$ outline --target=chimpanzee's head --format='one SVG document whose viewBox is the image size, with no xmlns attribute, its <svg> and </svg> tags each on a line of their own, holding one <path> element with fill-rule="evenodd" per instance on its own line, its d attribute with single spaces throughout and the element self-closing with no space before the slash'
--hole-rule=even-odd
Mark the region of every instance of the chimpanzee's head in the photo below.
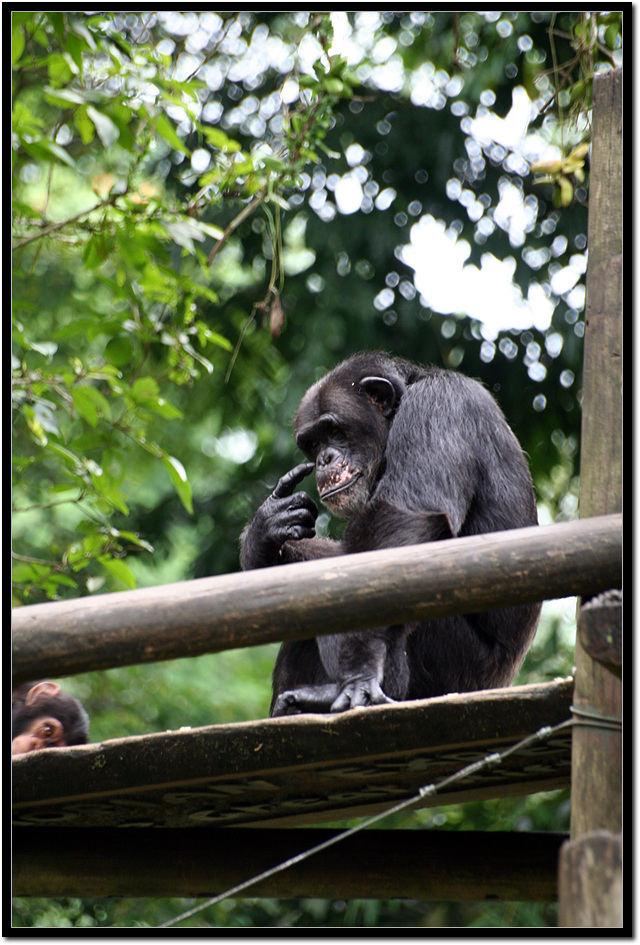
<svg viewBox="0 0 640 945">
<path fill-rule="evenodd" d="M 303 397 L 294 419 L 294 429 L 297 445 L 315 465 L 318 491 L 322 502 L 337 516 L 348 519 L 361 510 L 368 499 L 380 474 L 389 430 L 396 410 L 406 386 L 393 361 L 383 355 L 371 353 L 355 356 L 344 362 L 311 387 Z"/>
<path fill-rule="evenodd" d="M 23 684 L 12 691 L 12 755 L 21 754 L 44 748 L 61 747 L 87 743 L 89 735 L 89 717 L 80 702 L 68 693 L 63 691 L 57 683 L 45 680 Z"/>
</svg>

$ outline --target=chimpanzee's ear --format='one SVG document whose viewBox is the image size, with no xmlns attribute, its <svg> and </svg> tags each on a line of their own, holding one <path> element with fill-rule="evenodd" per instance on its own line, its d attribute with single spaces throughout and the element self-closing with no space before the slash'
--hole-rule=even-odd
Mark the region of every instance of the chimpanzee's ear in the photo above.
<svg viewBox="0 0 640 945">
<path fill-rule="evenodd" d="M 56 697 L 60 694 L 61 690 L 60 686 L 56 683 L 49 681 L 42 681 L 35 684 L 28 692 L 25 698 L 25 705 L 32 706 L 42 697 Z"/>
<path fill-rule="evenodd" d="M 368 376 L 361 379 L 359 386 L 363 390 L 385 417 L 389 417 L 395 411 L 401 398 L 403 391 L 402 385 L 398 382 L 396 386 L 387 378 L 375 376 Z"/>
</svg>

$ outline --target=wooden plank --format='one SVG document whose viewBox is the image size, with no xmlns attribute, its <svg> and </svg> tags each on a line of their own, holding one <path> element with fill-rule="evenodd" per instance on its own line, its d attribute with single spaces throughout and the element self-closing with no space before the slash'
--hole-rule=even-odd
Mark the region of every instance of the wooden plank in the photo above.
<svg viewBox="0 0 640 945">
<path fill-rule="evenodd" d="M 607 831 L 597 831 L 578 840 L 564 843 L 560 851 L 559 884 L 559 926 L 574 928 L 623 928 L 622 887 L 622 838 Z"/>
<path fill-rule="evenodd" d="M 619 512 L 622 507 L 622 282 L 622 87 L 621 70 L 594 76 L 593 126 L 589 197 L 589 258 L 587 279 L 581 458 L 580 515 L 585 517 Z M 571 835 L 573 840 L 602 827 L 616 833 L 621 830 L 622 735 L 607 728 L 578 726 L 573 736 Z M 622 711 L 622 682 L 604 666 L 592 659 L 578 640 L 576 646 L 576 681 L 575 702 L 577 709 L 606 716 L 620 716 Z"/>
<path fill-rule="evenodd" d="M 123 665 L 158 661 L 239 647 L 404 622 L 576 594 L 592 594 L 621 585 L 621 515 L 517 530 L 339 557 L 144 589 L 22 607 L 13 610 L 13 682 L 42 677 L 57 677 Z"/>
<path fill-rule="evenodd" d="M 123 832 L 112 828 L 46 828 L 36 831 L 18 827 L 13 834 L 13 896 L 100 897 L 212 897 L 336 835 L 335 829 L 193 829 L 152 831 L 137 827 Z M 474 900 L 554 901 L 557 897 L 557 857 L 563 834 L 424 830 L 370 830 L 359 833 L 247 889 L 246 896 L 286 898 L 409 898 L 423 900 Z"/>
<path fill-rule="evenodd" d="M 437 782 L 487 754 L 505 748 L 545 726 L 558 724 L 569 718 L 573 684 L 570 680 L 447 696 L 439 698 L 356 709 L 336 715 L 301 715 L 116 739 L 92 745 L 47 750 L 16 756 L 12 759 L 14 824 L 27 827 L 206 827 L 251 825 L 298 825 L 370 814 L 415 795 L 421 786 Z M 479 771 L 446 790 L 422 800 L 415 806 L 429 806 L 568 787 L 570 766 L 570 732 L 569 728 L 504 759 L 500 764 Z"/>
</svg>

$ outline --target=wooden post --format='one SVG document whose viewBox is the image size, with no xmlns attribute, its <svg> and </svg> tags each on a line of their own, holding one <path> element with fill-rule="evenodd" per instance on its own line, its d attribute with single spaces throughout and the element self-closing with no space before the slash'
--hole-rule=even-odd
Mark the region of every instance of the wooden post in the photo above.
<svg viewBox="0 0 640 945">
<path fill-rule="evenodd" d="M 622 511 L 621 385 L 622 381 L 622 92 L 621 69 L 594 77 L 592 150 L 589 196 L 589 255 L 587 282 L 581 461 L 580 512 L 581 518 Z M 559 926 L 616 927 L 622 926 L 620 841 L 621 811 L 622 743 L 617 721 L 621 716 L 621 680 L 607 664 L 594 660 L 581 641 L 586 636 L 579 632 L 576 644 L 574 705 L 578 722 L 572 735 L 572 785 L 571 842 L 564 845 L 560 854 Z M 594 896 L 599 900 L 598 909 L 593 909 Z M 593 617 L 589 629 L 593 636 Z M 611 854 L 603 858 L 603 850 Z"/>
<path fill-rule="evenodd" d="M 608 831 L 595 831 L 579 840 L 565 842 L 561 848 L 559 876 L 561 927 L 622 928 L 622 849 L 621 837 Z"/>
</svg>

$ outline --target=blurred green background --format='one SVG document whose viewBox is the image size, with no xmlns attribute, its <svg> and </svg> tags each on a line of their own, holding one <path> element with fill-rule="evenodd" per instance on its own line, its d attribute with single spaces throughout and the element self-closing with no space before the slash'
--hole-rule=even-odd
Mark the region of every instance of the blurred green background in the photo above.
<svg viewBox="0 0 640 945">
<path fill-rule="evenodd" d="M 456 368 L 482 381 L 495 395 L 529 457 L 542 524 L 577 517 L 581 377 L 587 226 L 589 114 L 592 74 L 621 63 L 622 14 L 572 12 L 255 12 L 13 12 L 13 605 L 162 584 L 236 571 L 239 532 L 280 476 L 301 459 L 291 436 L 291 416 L 308 385 L 345 357 L 362 348 L 378 348 L 420 362 Z M 60 680 L 87 706 L 94 740 L 266 716 L 275 645 Z M 184 924 L 196 927 L 553 926 L 555 905 L 244 900 L 224 902 Z M 440 808 L 395 818 L 397 828 L 482 829 L 567 829 L 568 793 Z M 151 927 L 188 907 L 184 900 L 24 900 L 15 901 L 15 927 Z M 545 603 L 541 626 L 517 682 L 541 682 L 572 671 L 575 601 Z M 333 535 L 337 526 L 323 512 L 318 529 Z"/>
</svg>

